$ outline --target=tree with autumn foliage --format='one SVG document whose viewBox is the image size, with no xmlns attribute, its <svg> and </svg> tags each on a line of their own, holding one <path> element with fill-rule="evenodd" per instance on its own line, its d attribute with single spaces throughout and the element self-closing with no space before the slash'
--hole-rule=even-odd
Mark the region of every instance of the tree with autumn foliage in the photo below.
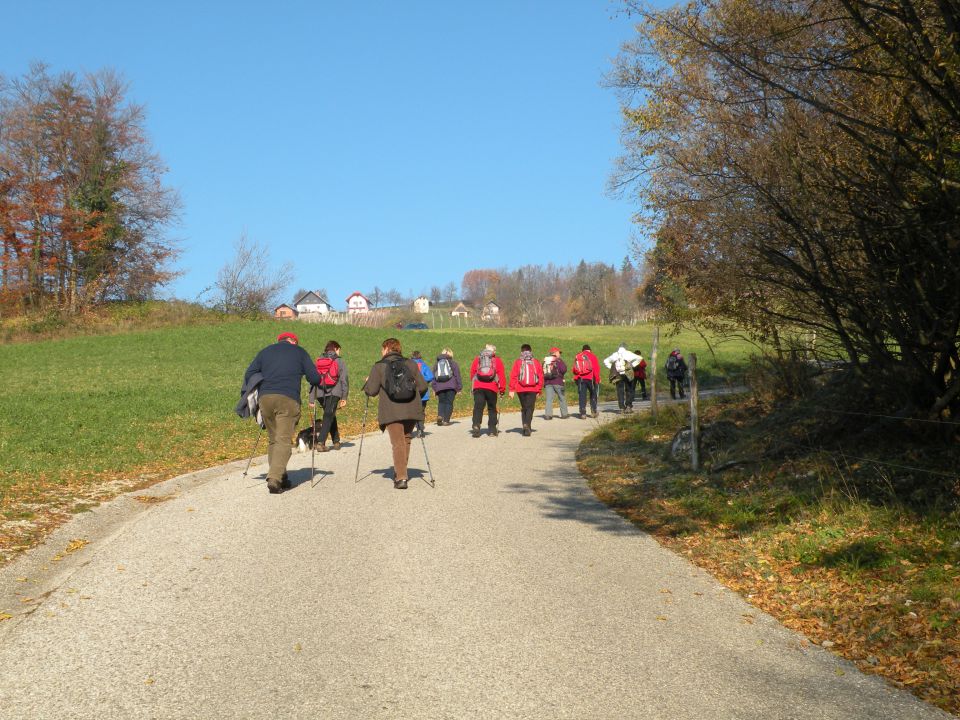
<svg viewBox="0 0 960 720">
<path fill-rule="evenodd" d="M 161 184 L 166 168 L 151 148 L 146 133 L 143 107 L 127 100 L 127 85 L 113 72 L 103 71 L 80 78 L 70 72 L 52 76 L 44 65 L 35 65 L 24 76 L 0 84 L 0 304 L 10 311 L 55 309 L 71 312 L 111 299 L 146 299 L 176 274 L 168 267 L 177 250 L 165 233 L 177 217 L 180 202 L 175 192 Z"/>
<path fill-rule="evenodd" d="M 695 310 L 701 321 L 719 328 L 744 328 L 781 350 L 792 345 L 846 362 L 871 399 L 889 412 L 931 420 L 960 418 L 960 50 L 958 5 L 934 0 L 804 0 L 788 3 L 765 0 L 698 0 L 669 9 L 653 10 L 630 0 L 626 4 L 639 20 L 636 39 L 625 45 L 610 80 L 621 91 L 625 151 L 613 181 L 615 188 L 638 193 L 640 219 L 656 242 L 648 277 L 656 278 L 659 301 Z"/>
</svg>

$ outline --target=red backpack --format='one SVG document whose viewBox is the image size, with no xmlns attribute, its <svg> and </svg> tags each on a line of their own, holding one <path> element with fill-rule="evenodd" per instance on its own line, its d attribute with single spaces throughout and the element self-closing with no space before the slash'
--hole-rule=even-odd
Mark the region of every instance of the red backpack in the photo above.
<svg viewBox="0 0 960 720">
<path fill-rule="evenodd" d="M 588 376 L 593 374 L 593 366 L 585 350 L 575 356 L 573 367 L 574 375 L 578 377 Z"/>
<path fill-rule="evenodd" d="M 339 381 L 339 367 L 335 353 L 325 354 L 317 359 L 316 364 L 317 370 L 321 378 L 320 387 L 329 389 L 337 385 Z"/>
<path fill-rule="evenodd" d="M 477 368 L 475 376 L 479 380 L 485 382 L 492 382 L 496 381 L 497 375 L 495 365 L 493 361 L 494 356 L 492 352 L 485 349 L 479 354 Z"/>
<path fill-rule="evenodd" d="M 532 358 L 521 358 L 517 379 L 518 384 L 522 387 L 534 387 L 540 384 L 535 362 Z"/>
</svg>

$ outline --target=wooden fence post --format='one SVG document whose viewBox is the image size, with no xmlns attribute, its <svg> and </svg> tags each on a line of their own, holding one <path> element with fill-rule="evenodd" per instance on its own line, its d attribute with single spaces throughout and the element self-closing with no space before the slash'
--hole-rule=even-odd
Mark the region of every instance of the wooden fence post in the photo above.
<svg viewBox="0 0 960 720">
<path fill-rule="evenodd" d="M 659 339 L 659 327 L 655 327 L 654 330 L 652 351 L 651 354 L 651 364 L 652 372 L 650 376 L 650 410 L 652 419 L 656 422 L 658 413 L 657 398 L 657 374 L 658 370 L 657 359 Z"/>
<path fill-rule="evenodd" d="M 691 352 L 689 365 L 690 381 L 691 452 L 691 462 L 693 471 L 699 471 L 700 467 L 700 437 L 699 414 L 699 396 L 697 376 L 697 355 Z"/>
</svg>

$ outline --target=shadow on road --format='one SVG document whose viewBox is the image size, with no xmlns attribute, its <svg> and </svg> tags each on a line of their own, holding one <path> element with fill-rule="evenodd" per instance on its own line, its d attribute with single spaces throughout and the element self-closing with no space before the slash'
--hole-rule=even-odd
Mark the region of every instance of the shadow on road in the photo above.
<svg viewBox="0 0 960 720">
<path fill-rule="evenodd" d="M 504 486 L 503 492 L 527 495 L 537 504 L 544 517 L 555 520 L 574 521 L 589 525 L 602 531 L 622 535 L 645 534 L 598 500 L 587 485 L 585 480 L 576 468 L 576 462 L 569 443 L 552 443 L 544 456 L 554 458 L 553 462 L 545 463 L 539 468 L 550 479 L 542 482 L 526 483 L 522 482 L 510 483 Z"/>
</svg>

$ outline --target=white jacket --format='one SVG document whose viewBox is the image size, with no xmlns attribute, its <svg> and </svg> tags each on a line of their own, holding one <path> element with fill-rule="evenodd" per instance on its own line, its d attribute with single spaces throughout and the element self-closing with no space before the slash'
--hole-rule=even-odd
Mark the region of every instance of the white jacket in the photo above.
<svg viewBox="0 0 960 720">
<path fill-rule="evenodd" d="M 617 373 L 624 374 L 628 366 L 635 367 L 641 362 L 642 357 L 622 347 L 602 361 L 607 368 L 615 367 Z"/>
</svg>

